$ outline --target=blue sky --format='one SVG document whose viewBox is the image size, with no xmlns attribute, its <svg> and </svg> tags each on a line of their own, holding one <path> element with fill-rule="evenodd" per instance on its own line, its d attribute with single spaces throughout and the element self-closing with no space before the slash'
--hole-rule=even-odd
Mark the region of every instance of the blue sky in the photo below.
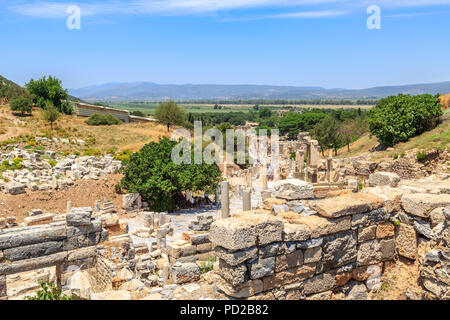
<svg viewBox="0 0 450 320">
<path fill-rule="evenodd" d="M 70 88 L 113 82 L 150 81 L 160 83 L 264 84 L 306 86 L 321 86 L 327 88 L 363 88 L 375 86 L 450 81 L 450 0 L 375 0 L 369 1 L 301 0 L 170 0 L 100 1 L 96 0 L 74 1 L 0 1 L 1 74 L 22 85 L 30 79 L 50 74 L 61 78 L 65 87 Z M 69 15 L 66 11 L 69 5 L 78 5 L 81 10 L 81 30 L 69 30 L 66 25 Z M 369 15 L 366 11 L 370 5 L 378 5 L 381 10 L 381 30 L 369 30 L 366 25 Z"/>
</svg>

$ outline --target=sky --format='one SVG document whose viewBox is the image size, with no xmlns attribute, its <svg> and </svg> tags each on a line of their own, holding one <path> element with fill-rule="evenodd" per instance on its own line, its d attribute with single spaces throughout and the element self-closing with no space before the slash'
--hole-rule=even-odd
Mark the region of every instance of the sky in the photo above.
<svg viewBox="0 0 450 320">
<path fill-rule="evenodd" d="M 8 1 L 0 0 L 0 75 L 23 85 L 31 79 L 51 75 L 61 78 L 64 87 L 72 89 L 104 83 L 149 81 L 164 84 L 265 84 L 357 89 L 378 86 L 450 81 L 450 0 L 264 0 L 121 0 L 103 1 L 95 0 L 73 1 Z M 74 28 L 78 11 L 68 11 L 69 6 L 79 7 L 80 29 Z M 374 12 L 367 10 L 376 5 L 380 11 L 380 19 L 373 20 Z M 380 29 L 369 29 L 368 22 L 380 21 Z"/>
</svg>

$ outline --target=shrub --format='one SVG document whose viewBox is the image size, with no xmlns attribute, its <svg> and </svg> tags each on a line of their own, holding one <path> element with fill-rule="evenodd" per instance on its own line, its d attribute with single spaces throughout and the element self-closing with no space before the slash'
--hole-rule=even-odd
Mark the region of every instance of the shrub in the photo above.
<svg viewBox="0 0 450 320">
<path fill-rule="evenodd" d="M 139 193 L 146 202 L 156 211 L 174 211 L 176 200 L 183 197 L 182 193 L 188 190 L 193 192 L 204 191 L 210 193 L 214 193 L 221 178 L 221 173 L 216 164 L 177 164 L 173 162 L 171 156 L 173 148 L 179 143 L 172 141 L 165 137 L 156 142 L 152 142 L 146 145 L 138 152 L 131 155 L 130 159 L 123 168 L 124 176 L 121 181 L 120 187 L 131 193 Z M 191 152 L 191 162 L 193 163 L 194 153 Z"/>
<path fill-rule="evenodd" d="M 145 117 L 147 116 L 141 111 L 132 111 L 130 114 L 134 116 Z"/>
<path fill-rule="evenodd" d="M 385 146 L 392 146 L 400 142 L 404 142 L 430 129 L 437 124 L 437 120 L 442 114 L 441 106 L 439 98 L 439 95 L 434 96 L 427 94 L 414 96 L 399 94 L 401 95 L 388 97 L 379 101 L 376 107 L 370 110 L 368 119 L 370 132 L 377 137 L 379 142 Z"/>
<path fill-rule="evenodd" d="M 426 161 L 425 160 L 427 157 L 427 155 L 425 151 L 421 151 L 417 153 L 417 160 L 420 162 Z"/>
<path fill-rule="evenodd" d="M 63 295 L 62 294 L 61 290 L 57 287 L 57 285 L 52 282 L 43 282 L 41 279 L 39 282 L 41 289 L 37 291 L 36 290 L 36 294 L 33 298 L 29 296 L 24 299 L 29 300 L 73 300 L 75 299 L 71 296 L 67 296 Z"/>
<path fill-rule="evenodd" d="M 208 272 L 212 271 L 214 267 L 214 263 L 215 263 L 217 258 L 215 256 L 208 258 L 208 261 L 204 262 L 201 263 L 201 270 L 202 274 L 208 273 Z"/>
<path fill-rule="evenodd" d="M 393 157 L 394 160 L 398 159 L 398 154 L 394 154 Z"/>
<path fill-rule="evenodd" d="M 86 123 L 89 125 L 96 125 L 94 126 L 101 125 L 116 125 L 121 123 L 121 120 L 109 114 L 101 114 L 98 113 L 91 115 L 87 121 L 86 119 Z"/>
<path fill-rule="evenodd" d="M 57 161 L 55 160 L 51 160 L 47 162 L 52 166 L 50 167 L 55 167 L 57 163 Z"/>
<path fill-rule="evenodd" d="M 22 116 L 26 113 L 31 113 L 32 109 L 32 99 L 26 96 L 21 96 L 11 100 L 10 105 L 12 111 L 16 111 L 20 112 Z"/>
</svg>

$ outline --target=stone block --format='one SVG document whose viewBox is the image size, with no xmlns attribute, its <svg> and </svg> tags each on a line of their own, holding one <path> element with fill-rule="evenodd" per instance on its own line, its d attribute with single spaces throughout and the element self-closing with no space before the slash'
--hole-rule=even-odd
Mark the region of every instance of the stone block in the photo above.
<svg viewBox="0 0 450 320">
<path fill-rule="evenodd" d="M 332 289 L 335 285 L 336 284 L 335 275 L 331 273 L 325 273 L 318 275 L 310 279 L 305 280 L 304 285 L 303 293 L 306 295 L 314 294 L 324 292 Z"/>
<path fill-rule="evenodd" d="M 413 226 L 408 225 L 401 223 L 396 229 L 395 235 L 396 249 L 399 255 L 411 259 L 416 259 L 417 255 L 417 236 Z"/>
<path fill-rule="evenodd" d="M 65 226 L 46 226 L 44 227 L 24 228 L 23 230 L 15 232 L 0 233 L 0 249 L 12 248 L 22 246 L 41 243 L 44 239 L 48 241 L 57 241 L 65 239 L 67 235 Z"/>
<path fill-rule="evenodd" d="M 396 187 L 400 181 L 400 177 L 397 174 L 389 172 L 377 172 L 375 173 L 374 173 L 369 176 L 368 183 L 369 187 L 383 186 Z"/>
<path fill-rule="evenodd" d="M 10 261 L 16 261 L 34 258 L 37 258 L 41 256 L 50 255 L 59 252 L 63 250 L 63 241 L 54 241 L 52 242 L 46 242 L 13 248 L 3 250 L 4 259 Z"/>
<path fill-rule="evenodd" d="M 260 280 L 249 280 L 242 284 L 237 286 L 233 286 L 227 281 L 220 276 L 214 273 L 213 277 L 213 281 L 217 287 L 227 295 L 234 298 L 247 298 L 255 295 L 263 291 L 263 282 Z"/>
<path fill-rule="evenodd" d="M 214 252 L 218 258 L 222 259 L 230 265 L 235 266 L 244 262 L 251 259 L 256 258 L 258 254 L 258 250 L 256 247 L 245 249 L 246 250 L 236 251 L 232 252 L 224 248 L 218 246 L 214 248 Z"/>
<path fill-rule="evenodd" d="M 314 248 L 310 248 L 305 251 L 304 258 L 304 263 L 312 263 L 319 262 L 322 258 L 322 248 L 320 247 L 316 247 Z"/>
<path fill-rule="evenodd" d="M 335 218 L 350 215 L 358 214 L 373 210 L 379 208 L 383 205 L 383 201 L 375 195 L 369 194 L 363 194 L 359 193 L 357 194 L 344 195 L 338 197 L 325 199 L 316 201 L 310 205 L 311 209 L 315 210 L 321 215 L 325 217 L 331 218 Z"/>
<path fill-rule="evenodd" d="M 357 261 L 359 265 L 366 265 L 373 264 L 381 261 L 381 254 L 379 249 L 379 245 L 377 241 L 378 240 L 370 240 L 359 245 L 357 256 Z"/>
<path fill-rule="evenodd" d="M 229 250 L 235 251 L 250 248 L 257 244 L 257 234 L 254 224 L 241 218 L 231 217 L 232 218 L 223 219 L 215 221 L 211 226 L 209 237 L 210 241 L 214 243 L 214 245 L 223 247 Z"/>
<path fill-rule="evenodd" d="M 308 226 L 311 232 L 311 238 L 317 238 L 328 235 L 348 230 L 351 228 L 351 217 L 344 217 L 336 219 L 329 219 L 324 217 L 316 216 L 309 216 L 305 217 L 299 217 L 298 222 Z"/>
<path fill-rule="evenodd" d="M 49 267 L 61 264 L 64 262 L 67 256 L 67 252 L 61 252 L 55 254 L 44 256 L 38 258 L 34 258 L 18 261 L 7 263 L 0 264 L 0 274 L 6 275 L 24 272 L 37 269 Z"/>
<path fill-rule="evenodd" d="M 237 286 L 243 283 L 248 280 L 246 276 L 247 271 L 247 267 L 245 263 L 234 266 L 231 266 L 221 259 L 219 259 L 219 267 L 217 271 L 216 271 L 219 275 L 233 286 Z"/>
<path fill-rule="evenodd" d="M 372 226 L 360 228 L 358 230 L 358 242 L 362 242 L 375 239 L 376 235 L 377 227 L 376 225 L 372 225 Z"/>
<path fill-rule="evenodd" d="M 275 243 L 269 244 L 263 247 L 260 247 L 260 257 L 264 258 L 271 257 L 279 255 L 284 251 L 283 244 L 284 243 L 278 242 L 280 243 Z"/>
<path fill-rule="evenodd" d="M 436 208 L 450 206 L 450 194 L 428 194 L 416 193 L 414 194 L 405 194 L 402 198 L 402 206 L 404 210 L 408 213 L 419 217 L 428 218 L 432 210 Z"/>
<path fill-rule="evenodd" d="M 72 208 L 66 215 L 66 219 L 68 227 L 69 226 L 85 226 L 90 224 L 91 222 L 91 218 L 93 210 L 89 207 L 82 207 L 78 208 Z"/>
<path fill-rule="evenodd" d="M 356 233 L 352 232 L 341 233 L 343 234 L 331 235 L 325 239 L 325 243 L 323 246 L 323 263 L 325 268 L 329 269 L 333 269 L 340 266 L 356 261 L 357 255 L 357 242 Z"/>
<path fill-rule="evenodd" d="M 303 241 L 307 240 L 311 237 L 311 232 L 308 226 L 304 224 L 295 224 L 285 223 L 283 232 L 284 234 L 284 241 L 288 242 Z"/>
<path fill-rule="evenodd" d="M 286 200 L 282 199 L 274 198 L 268 198 L 263 201 L 263 205 L 262 206 L 264 210 L 267 210 L 271 211 L 273 206 L 276 205 L 282 205 L 286 203 Z"/>
<path fill-rule="evenodd" d="M 201 270 L 200 269 L 196 263 L 181 263 L 177 262 L 172 266 L 170 270 L 173 282 L 176 284 L 187 283 L 193 281 L 195 281 L 199 279 L 201 274 Z"/>
<path fill-rule="evenodd" d="M 212 251 L 212 243 L 203 243 L 205 244 L 200 244 L 196 246 L 196 253 L 198 254 L 210 252 Z"/>
<path fill-rule="evenodd" d="M 376 238 L 379 239 L 390 237 L 393 237 L 395 233 L 395 229 L 393 224 L 389 222 L 384 222 L 386 223 L 382 223 L 378 224 L 376 232 Z"/>
<path fill-rule="evenodd" d="M 301 250 L 297 250 L 293 252 L 288 254 L 282 255 L 277 256 L 275 262 L 275 272 L 278 272 L 297 267 L 302 265 L 303 263 L 303 254 Z"/>
<path fill-rule="evenodd" d="M 299 267 L 279 272 L 269 276 L 263 278 L 264 291 L 271 290 L 275 288 L 279 288 L 292 283 L 301 281 L 307 279 L 315 275 L 316 269 L 316 264 L 309 264 L 307 265 L 303 265 Z"/>
<path fill-rule="evenodd" d="M 288 179 L 282 180 L 276 182 L 274 186 L 274 190 L 273 195 L 278 198 L 289 200 L 293 200 L 310 199 L 314 198 L 314 193 L 313 184 L 309 182 L 304 181 L 297 179 Z"/>
<path fill-rule="evenodd" d="M 248 266 L 250 278 L 254 280 L 255 279 L 259 279 L 269 275 L 273 274 L 275 270 L 275 257 L 270 257 L 268 258 L 262 258 L 256 259 L 249 261 Z"/>
<path fill-rule="evenodd" d="M 381 259 L 384 260 L 391 260 L 394 258 L 395 250 L 395 240 L 393 239 L 381 239 L 379 243 L 379 248 L 381 255 Z"/>
</svg>

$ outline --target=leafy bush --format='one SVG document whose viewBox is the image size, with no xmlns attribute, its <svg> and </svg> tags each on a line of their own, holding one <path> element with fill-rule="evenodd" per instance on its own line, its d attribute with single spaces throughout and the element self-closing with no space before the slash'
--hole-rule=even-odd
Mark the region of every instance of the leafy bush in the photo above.
<svg viewBox="0 0 450 320">
<path fill-rule="evenodd" d="M 12 111 L 16 111 L 20 112 L 22 116 L 26 113 L 31 113 L 32 109 L 32 101 L 29 97 L 25 96 L 19 96 L 21 97 L 14 98 L 10 103 L 10 107 Z"/>
<path fill-rule="evenodd" d="M 145 117 L 147 116 L 141 111 L 137 111 L 139 110 L 135 111 L 132 111 L 130 114 L 134 116 Z"/>
<path fill-rule="evenodd" d="M 370 110 L 368 119 L 370 132 L 377 137 L 380 143 L 385 146 L 392 146 L 400 142 L 403 142 L 428 130 L 437 124 L 437 120 L 442 114 L 441 106 L 439 98 L 439 95 L 433 96 L 428 94 L 413 96 L 399 94 L 401 95 L 388 97 L 379 101 L 376 107 Z"/>
<path fill-rule="evenodd" d="M 96 125 L 94 126 L 101 125 L 116 125 L 121 123 L 121 120 L 109 114 L 101 114 L 98 113 L 91 115 L 87 121 L 86 119 L 86 123 L 89 125 Z"/>
<path fill-rule="evenodd" d="M 36 294 L 33 298 L 29 296 L 24 299 L 29 300 L 53 300 L 51 301 L 60 300 L 73 300 L 75 299 L 71 296 L 67 296 L 63 295 L 60 289 L 52 282 L 43 282 L 41 279 L 39 282 L 41 289 L 37 291 L 36 290 Z"/>
<path fill-rule="evenodd" d="M 138 152 L 131 155 L 130 159 L 123 168 L 124 177 L 121 179 L 120 188 L 132 193 L 139 193 L 146 202 L 156 211 L 174 211 L 176 200 L 183 198 L 182 192 L 189 190 L 193 192 L 204 191 L 210 193 L 214 193 L 221 178 L 221 173 L 216 164 L 176 164 L 172 161 L 171 156 L 172 150 L 178 143 L 165 137 L 156 142 L 152 142 L 146 145 Z M 193 152 L 191 152 L 191 159 L 193 163 Z"/>
</svg>

